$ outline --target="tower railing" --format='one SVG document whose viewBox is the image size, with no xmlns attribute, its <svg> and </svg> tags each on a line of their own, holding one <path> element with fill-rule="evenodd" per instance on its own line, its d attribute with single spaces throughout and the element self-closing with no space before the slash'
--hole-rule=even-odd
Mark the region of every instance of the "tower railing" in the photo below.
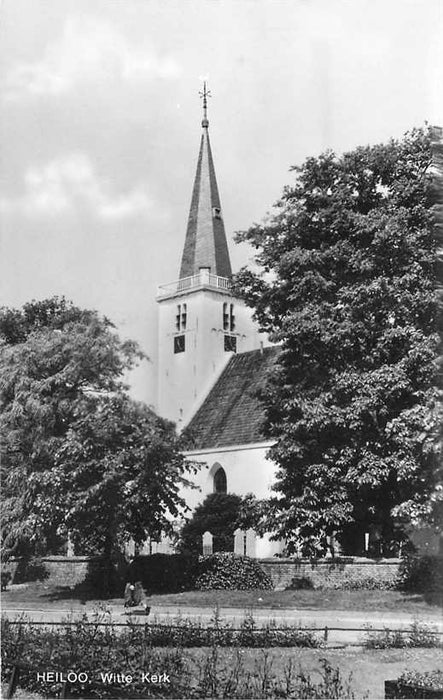
<svg viewBox="0 0 443 700">
<path fill-rule="evenodd" d="M 206 269 L 202 269 L 198 274 L 192 275 L 164 285 L 160 285 L 157 290 L 157 298 L 173 295 L 177 293 L 190 291 L 200 288 L 210 288 L 218 290 L 222 290 L 229 292 L 231 288 L 231 283 L 230 279 L 213 274 Z"/>
</svg>

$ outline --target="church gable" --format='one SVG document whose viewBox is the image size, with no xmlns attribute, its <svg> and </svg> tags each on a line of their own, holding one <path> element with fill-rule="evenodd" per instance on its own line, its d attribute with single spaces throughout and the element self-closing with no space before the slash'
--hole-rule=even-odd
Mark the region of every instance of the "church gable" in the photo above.
<svg viewBox="0 0 443 700">
<path fill-rule="evenodd" d="M 257 395 L 258 391 L 264 384 L 265 376 L 275 362 L 280 351 L 280 347 L 267 347 L 262 349 L 233 355 L 220 377 L 186 428 L 193 450 L 198 450 L 262 442 L 266 439 L 263 433 L 265 414 L 263 406 Z"/>
</svg>

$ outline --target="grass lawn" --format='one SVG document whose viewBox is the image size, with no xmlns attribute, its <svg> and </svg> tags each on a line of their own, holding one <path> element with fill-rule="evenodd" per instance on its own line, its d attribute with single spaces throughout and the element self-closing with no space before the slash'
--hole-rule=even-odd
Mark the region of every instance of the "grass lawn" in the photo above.
<svg viewBox="0 0 443 700">
<path fill-rule="evenodd" d="M 345 684 L 351 674 L 350 684 L 356 699 L 378 700 L 384 697 L 384 680 L 394 679 L 407 670 L 431 671 L 441 667 L 441 650 L 427 649 L 392 650 L 376 650 L 366 651 L 358 649 L 327 650 L 293 649 L 222 649 L 217 649 L 216 670 L 217 678 L 227 677 L 240 656 L 242 665 L 242 674 L 251 673 L 255 678 L 274 677 L 283 682 L 288 666 L 292 663 L 295 675 L 302 670 L 310 675 L 313 682 L 318 683 L 320 679 L 319 669 L 323 658 L 327 659 L 333 668 L 339 667 L 341 677 Z M 184 651 L 192 672 L 191 677 L 197 678 L 211 651 L 207 649 L 197 649 Z M 16 698 L 41 698 L 38 694 L 27 694 L 22 690 L 17 690 Z M 266 697 L 278 697 L 273 694 Z"/>
<path fill-rule="evenodd" d="M 193 591 L 176 594 L 166 594 L 152 597 L 154 604 L 203 607 L 212 607 L 216 605 L 222 607 L 255 608 L 259 607 L 277 609 L 351 610 L 382 612 L 387 610 L 415 614 L 436 612 L 436 606 L 443 607 L 443 595 L 432 599 L 416 594 L 406 594 L 396 591 L 351 591 L 329 590 L 288 590 L 286 591 Z"/>
<path fill-rule="evenodd" d="M 152 605 L 156 607 L 167 605 L 202 607 L 230 607 L 243 609 L 258 608 L 310 610 L 335 610 L 384 612 L 388 611 L 406 613 L 412 616 L 429 615 L 440 615 L 443 602 L 443 595 L 425 596 L 418 594 L 407 594 L 396 591 L 349 591 L 327 590 L 271 591 L 193 591 L 174 594 L 155 594 L 151 597 Z M 2 606 L 5 610 L 12 608 L 35 609 L 48 609 L 52 608 L 81 609 L 86 603 L 88 609 L 99 603 L 93 596 L 87 597 L 68 588 L 57 587 L 43 582 L 10 587 L 2 596 Z M 118 604 L 122 603 L 122 596 L 108 601 Z"/>
</svg>

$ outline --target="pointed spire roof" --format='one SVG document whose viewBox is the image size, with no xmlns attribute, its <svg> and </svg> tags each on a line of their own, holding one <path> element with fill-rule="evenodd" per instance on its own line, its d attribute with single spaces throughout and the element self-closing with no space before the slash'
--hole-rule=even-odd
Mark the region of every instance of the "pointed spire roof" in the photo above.
<svg viewBox="0 0 443 700">
<path fill-rule="evenodd" d="M 199 94 L 203 99 L 203 110 L 202 133 L 196 173 L 193 189 L 184 248 L 182 256 L 180 272 L 180 279 L 197 274 L 201 268 L 210 268 L 210 273 L 223 277 L 230 277 L 232 273 L 216 178 L 208 131 L 209 123 L 207 117 L 207 97 L 211 95 L 207 90 L 205 81 L 203 92 Z"/>
</svg>

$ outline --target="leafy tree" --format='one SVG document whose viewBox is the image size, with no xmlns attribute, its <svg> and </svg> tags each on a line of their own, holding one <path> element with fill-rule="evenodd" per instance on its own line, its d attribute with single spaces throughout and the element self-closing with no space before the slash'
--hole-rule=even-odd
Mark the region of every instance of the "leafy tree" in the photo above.
<svg viewBox="0 0 443 700">
<path fill-rule="evenodd" d="M 234 533 L 237 528 L 245 530 L 253 527 L 258 533 L 262 532 L 261 524 L 263 519 L 264 505 L 251 494 L 242 497 L 236 494 L 212 493 L 207 496 L 202 503 L 197 506 L 192 517 L 182 528 L 180 543 L 180 550 L 195 553 L 202 554 L 202 534 L 208 530 L 213 536 L 213 551 L 233 551 L 234 539 Z"/>
<path fill-rule="evenodd" d="M 146 405 L 134 401 L 121 392 L 116 395 L 96 398 L 92 412 L 83 413 L 68 432 L 62 445 L 57 451 L 51 479 L 59 483 L 61 492 L 65 494 L 65 524 L 79 550 L 103 553 L 109 556 L 131 538 L 140 545 L 149 536 L 156 540 L 163 533 L 173 534 L 171 518 L 177 517 L 186 504 L 178 495 L 180 486 L 189 483 L 183 477 L 186 465 L 173 424 L 158 417 Z"/>
<path fill-rule="evenodd" d="M 62 299 L 55 298 L 25 305 L 22 310 L 3 309 L 0 313 L 0 414 L 3 484 L 2 526 L 4 551 L 17 553 L 53 551 L 65 541 L 69 531 L 79 551 L 105 554 L 107 558 L 130 537 L 139 542 L 170 527 L 167 512 L 174 515 L 183 503 L 177 494 L 180 485 L 188 482 L 184 477 L 187 465 L 179 450 L 179 444 L 172 424 L 159 418 L 148 407 L 129 399 L 122 377 L 142 355 L 135 342 L 119 340 L 110 321 L 93 311 L 82 310 Z"/>
<path fill-rule="evenodd" d="M 242 499 L 237 494 L 212 493 L 207 496 L 202 503 L 197 506 L 190 521 L 185 524 L 181 533 L 180 547 L 182 551 L 202 553 L 202 534 L 208 530 L 214 536 L 213 545 L 214 551 L 233 551 L 233 540 Z"/>
<path fill-rule="evenodd" d="M 267 410 L 267 432 L 276 442 L 269 455 L 280 466 L 268 524 L 278 536 L 286 539 L 289 553 L 301 546 L 305 554 L 325 552 L 328 536 L 338 533 L 344 547 L 352 552 L 363 545 L 366 530 L 379 539 L 387 552 L 391 542 L 403 539 L 405 525 L 430 515 L 430 493 L 436 488 L 436 434 L 439 408 L 435 364 L 439 341 L 436 326 L 435 262 L 436 255 L 432 216 L 430 135 L 426 129 L 418 129 L 384 145 L 360 148 L 340 156 L 329 151 L 294 168 L 296 183 L 287 187 L 268 220 L 237 235 L 255 247 L 258 270 L 243 269 L 236 277 L 236 289 L 254 309 L 262 330 L 282 346 L 280 359 L 263 395 Z"/>
</svg>

